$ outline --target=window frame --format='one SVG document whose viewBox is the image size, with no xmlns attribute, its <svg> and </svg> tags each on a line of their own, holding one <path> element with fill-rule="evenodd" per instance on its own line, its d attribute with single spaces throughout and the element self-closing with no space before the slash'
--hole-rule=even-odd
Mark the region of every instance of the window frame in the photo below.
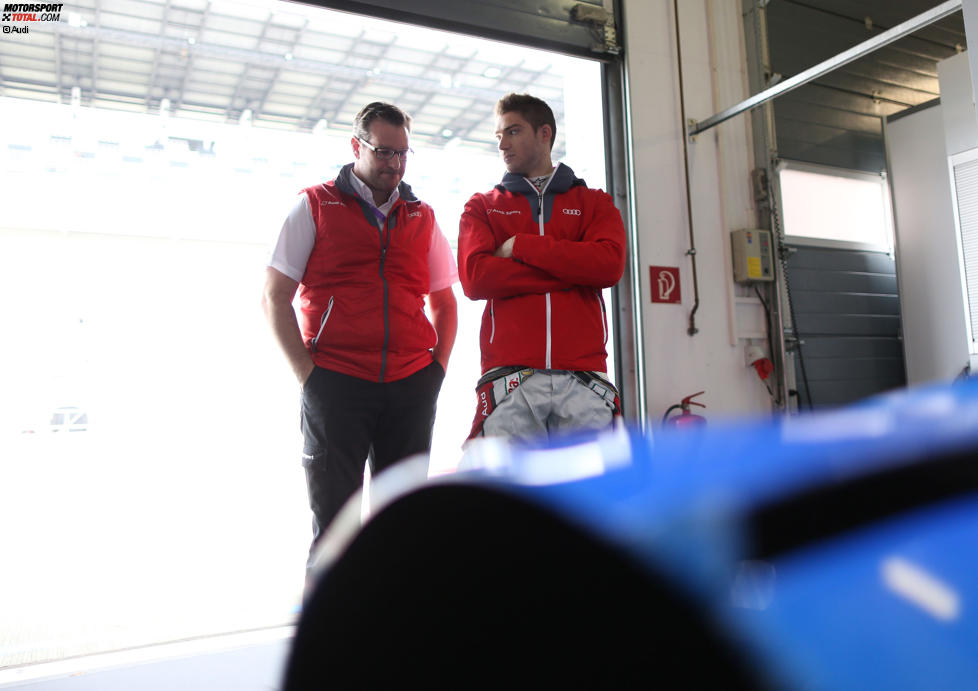
<svg viewBox="0 0 978 691">
<path fill-rule="evenodd" d="M 782 159 L 777 162 L 775 170 L 778 177 L 777 183 L 781 212 L 781 221 L 786 243 L 793 245 L 868 251 L 881 251 L 893 256 L 895 252 L 895 225 L 893 212 L 892 193 L 886 171 L 874 172 L 857 170 L 793 160 Z M 877 183 L 881 186 L 886 241 L 882 243 L 834 239 L 792 234 L 785 223 L 784 198 L 781 175 L 786 170 L 811 173 L 830 177 L 845 178 Z"/>
<path fill-rule="evenodd" d="M 969 163 L 978 161 L 978 147 L 947 156 L 948 164 L 948 180 L 950 187 L 956 244 L 958 257 L 958 267 L 960 279 L 965 323 L 968 337 L 968 351 L 973 362 L 978 352 L 978 341 L 976 341 L 976 326 L 972 321 L 970 305 L 969 289 L 965 258 L 964 244 L 959 207 L 959 198 L 955 172 L 955 167 L 963 163 Z M 978 242 L 978 233 L 976 233 L 976 242 Z"/>
</svg>

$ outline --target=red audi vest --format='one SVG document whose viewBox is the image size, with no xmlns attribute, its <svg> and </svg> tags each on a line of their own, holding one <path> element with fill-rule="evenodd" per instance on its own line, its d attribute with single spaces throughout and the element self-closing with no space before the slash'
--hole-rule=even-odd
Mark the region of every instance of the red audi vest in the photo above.
<svg viewBox="0 0 978 691">
<path fill-rule="evenodd" d="M 318 366 L 367 380 L 385 383 L 407 377 L 431 363 L 436 334 L 424 311 L 424 298 L 430 287 L 428 256 L 434 225 L 434 210 L 414 196 L 409 186 L 401 182 L 400 196 L 385 220 L 355 193 L 349 181 L 353 164 L 346 165 L 334 181 L 306 189 L 317 237 L 299 288 L 301 336 Z"/>
</svg>

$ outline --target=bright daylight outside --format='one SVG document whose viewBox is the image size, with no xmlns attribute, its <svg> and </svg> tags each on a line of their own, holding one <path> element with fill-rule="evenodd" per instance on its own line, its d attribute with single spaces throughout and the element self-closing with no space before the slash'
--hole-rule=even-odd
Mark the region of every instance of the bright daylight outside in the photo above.
<svg viewBox="0 0 978 691">
<path fill-rule="evenodd" d="M 351 159 L 350 124 L 357 109 L 371 100 L 392 100 L 416 116 L 406 180 L 433 208 L 454 249 L 459 215 L 468 196 L 496 184 L 503 173 L 493 142 L 493 103 L 507 91 L 529 91 L 550 101 L 559 119 L 555 160 L 564 160 L 593 187 L 605 187 L 599 65 L 592 62 L 291 3 L 91 1 L 66 8 L 60 25 L 40 27 L 17 45 L 3 37 L 0 102 L 0 316 L 6 336 L 0 341 L 0 512 L 4 566 L 0 571 L 0 668 L 293 622 L 298 609 L 311 530 L 302 466 L 298 388 L 259 308 L 266 257 L 297 191 L 330 178 Z M 483 305 L 466 299 L 457 285 L 460 331 L 439 404 L 430 473 L 452 472 L 475 411 L 474 385 L 479 375 L 478 328 Z M 271 59 L 268 27 L 301 27 L 301 35 Z M 293 84 L 295 111 L 274 113 L 272 88 Z M 201 17 L 205 6 L 209 30 L 187 35 L 185 16 Z M 265 99 L 245 97 L 262 74 L 266 79 Z M 205 104 L 207 95 L 223 94 L 227 108 Z M 38 74 L 54 52 L 50 75 Z M 146 89 L 140 98 L 119 94 Z"/>
<path fill-rule="evenodd" d="M 889 206 L 889 193 L 885 177 L 878 174 L 844 171 L 826 167 L 795 163 L 782 169 L 779 176 L 784 214 L 784 232 L 795 239 L 804 238 L 825 241 L 857 242 L 883 249 L 893 250 L 892 216 Z M 833 199 L 833 204 L 824 204 L 825 199 Z"/>
</svg>

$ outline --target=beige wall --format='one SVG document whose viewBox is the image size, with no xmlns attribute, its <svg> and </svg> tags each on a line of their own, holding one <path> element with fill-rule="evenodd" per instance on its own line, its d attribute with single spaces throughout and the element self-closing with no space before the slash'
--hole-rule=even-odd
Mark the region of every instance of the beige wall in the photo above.
<svg viewBox="0 0 978 691">
<path fill-rule="evenodd" d="M 694 298 L 686 197 L 674 3 L 670 0 L 623 0 L 627 80 L 632 137 L 631 147 L 644 329 L 644 344 L 649 418 L 657 423 L 668 406 L 697 391 L 706 390 L 698 399 L 707 405 L 707 418 L 771 411 L 770 397 L 753 370 L 745 362 L 745 347 L 750 344 L 767 346 L 763 331 L 763 311 L 753 293 L 733 283 L 728 232 L 756 224 L 750 185 L 752 158 L 748 115 L 741 115 L 689 141 L 688 150 L 700 301 L 696 317 L 697 335 L 686 333 Z M 686 117 L 701 121 L 749 96 L 739 0 L 683 0 L 678 4 Z M 651 304 L 649 265 L 680 267 L 682 305 Z"/>
</svg>

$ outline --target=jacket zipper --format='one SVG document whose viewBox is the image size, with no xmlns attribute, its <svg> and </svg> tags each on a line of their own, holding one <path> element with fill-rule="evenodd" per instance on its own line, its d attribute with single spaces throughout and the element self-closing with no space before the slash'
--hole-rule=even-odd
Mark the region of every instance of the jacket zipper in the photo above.
<svg viewBox="0 0 978 691">
<path fill-rule="evenodd" d="M 311 342 L 311 348 L 312 352 L 316 352 L 319 339 L 323 333 L 332 310 L 334 303 L 334 296 L 330 296 L 326 309 L 321 318 L 321 325 L 316 335 Z"/>
<path fill-rule="evenodd" d="M 390 226 L 394 209 L 391 209 L 391 213 L 386 217 L 384 225 L 387 229 L 387 239 L 385 243 L 384 228 L 379 228 L 381 246 L 381 250 L 379 268 L 379 273 L 383 287 L 383 309 L 384 331 L 384 341 L 381 356 L 381 364 L 378 382 L 383 383 L 386 366 L 386 361 L 389 342 L 390 329 L 389 310 L 389 289 L 387 280 L 384 273 L 386 253 L 390 238 Z"/>
<path fill-rule="evenodd" d="M 546 340 L 545 369 L 552 369 L 552 335 L 551 318 L 552 314 L 551 293 L 545 293 L 546 315 Z M 538 191 L 538 205 L 539 235 L 544 236 L 544 198 L 545 192 L 553 178 L 553 172 L 542 189 Z M 527 180 L 528 183 L 535 188 L 531 182 Z"/>
</svg>

